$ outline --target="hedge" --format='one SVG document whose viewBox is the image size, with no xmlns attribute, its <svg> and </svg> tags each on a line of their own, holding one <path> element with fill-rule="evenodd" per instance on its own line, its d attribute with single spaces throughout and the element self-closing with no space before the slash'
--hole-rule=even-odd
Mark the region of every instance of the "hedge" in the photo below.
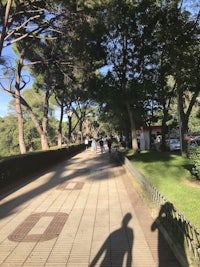
<svg viewBox="0 0 200 267">
<path fill-rule="evenodd" d="M 84 145 L 74 145 L 69 147 L 55 150 L 44 151 L 25 154 L 21 155 L 13 156 L 6 158 L 0 160 L 0 187 L 1 189 L 8 185 L 15 183 L 21 179 L 31 175 L 36 172 L 42 170 L 51 166 L 80 152 L 84 149 Z"/>
<path fill-rule="evenodd" d="M 193 166 L 191 171 L 192 173 L 196 178 L 196 179 L 200 180 L 200 146 L 196 147 L 194 147 L 189 150 L 189 157 L 191 161 Z"/>
</svg>

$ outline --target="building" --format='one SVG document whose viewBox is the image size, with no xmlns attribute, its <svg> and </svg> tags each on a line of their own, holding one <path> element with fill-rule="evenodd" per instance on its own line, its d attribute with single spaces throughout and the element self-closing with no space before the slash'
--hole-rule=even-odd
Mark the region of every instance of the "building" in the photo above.
<svg viewBox="0 0 200 267">
<path fill-rule="evenodd" d="M 140 142 L 140 150 L 149 150 L 150 148 L 150 143 L 155 144 L 156 146 L 156 144 L 160 145 L 161 139 L 161 126 L 145 126 L 147 125 L 143 126 L 137 132 Z M 149 141 L 152 140 L 152 142 Z"/>
</svg>

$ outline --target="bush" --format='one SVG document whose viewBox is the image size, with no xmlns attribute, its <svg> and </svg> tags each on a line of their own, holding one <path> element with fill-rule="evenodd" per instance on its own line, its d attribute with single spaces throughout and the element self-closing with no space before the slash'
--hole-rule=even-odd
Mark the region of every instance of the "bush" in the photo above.
<svg viewBox="0 0 200 267">
<path fill-rule="evenodd" d="M 199 180 L 200 180 L 200 146 L 196 147 L 194 147 L 189 150 L 189 157 L 191 161 L 193 166 L 191 171 L 194 176 Z"/>
<path fill-rule="evenodd" d="M 71 157 L 76 154 L 80 152 L 84 149 L 84 145 L 72 145 L 65 148 L 53 150 L 37 152 L 29 153 L 21 155 L 13 156 L 1 159 L 0 162 L 0 187 L 1 189 L 6 186 L 10 185 L 16 182 L 29 176 L 38 171 L 43 170 L 50 167 L 55 164 L 61 161 Z"/>
</svg>

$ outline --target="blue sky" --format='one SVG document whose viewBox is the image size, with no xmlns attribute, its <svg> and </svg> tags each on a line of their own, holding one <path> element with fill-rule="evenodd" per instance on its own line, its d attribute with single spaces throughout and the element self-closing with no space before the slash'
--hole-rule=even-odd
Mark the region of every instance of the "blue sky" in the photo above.
<svg viewBox="0 0 200 267">
<path fill-rule="evenodd" d="M 13 100 L 13 98 L 14 97 L 10 96 L 1 90 L 0 91 L 0 117 L 3 117 L 9 114 L 9 112 L 8 105 L 11 100 Z M 14 66 L 14 60 L 17 56 L 13 53 L 11 46 L 8 47 L 3 49 L 2 54 L 3 57 L 7 57 L 5 58 L 8 60 L 8 64 L 11 66 Z M 55 112 L 55 117 L 58 118 L 59 118 L 60 114 L 60 111 L 58 110 L 56 111 Z M 29 83 L 27 88 L 30 88 L 30 83 Z M 66 118 L 63 119 L 66 120 Z"/>
<path fill-rule="evenodd" d="M 13 98 L 1 90 L 0 91 L 0 117 L 4 117 L 5 116 L 9 113 L 8 106 L 9 103 Z M 9 62 L 10 65 L 14 66 L 14 58 L 18 57 L 13 53 L 11 46 L 8 47 L 3 49 L 2 56 L 6 57 L 6 58 Z M 111 66 L 106 66 L 101 69 L 101 71 L 104 75 L 108 70 L 109 69 L 111 69 Z M 59 117 L 59 112 L 56 112 L 56 117 Z M 30 87 L 30 84 L 29 85 Z"/>
<path fill-rule="evenodd" d="M 9 96 L 4 93 L 5 92 L 0 91 L 0 117 L 3 117 L 7 115 L 8 113 L 8 105 L 9 101 L 13 100 L 11 99 L 13 98 Z"/>
<path fill-rule="evenodd" d="M 13 98 L 2 91 L 0 89 L 0 117 L 6 116 L 8 113 L 8 106 L 9 100 L 10 102 Z M 11 59 L 11 61 L 14 61 L 14 59 L 16 56 L 13 52 L 11 48 L 11 46 L 8 47 L 3 49 L 2 54 L 2 56 L 6 56 L 4 57 Z"/>
<path fill-rule="evenodd" d="M 2 91 L 0 89 L 0 117 L 2 117 L 8 114 L 8 104 L 13 98 Z M 17 56 L 13 53 L 11 46 L 7 46 L 9 47 L 3 49 L 2 54 L 2 56 L 5 56 L 11 60 L 11 62 L 14 62 L 14 58 Z M 193 3 L 192 7 L 188 6 L 188 3 L 190 3 L 190 1 L 184 1 L 184 5 L 186 5 L 187 9 L 189 9 L 192 14 L 197 13 L 198 10 L 199 12 L 199 2 L 196 0 L 194 0 Z M 102 73 L 106 72 L 108 69 L 108 67 L 102 69 Z M 196 7 L 194 11 L 194 8 L 196 2 Z M 13 65 L 14 67 L 14 63 L 12 63 Z M 192 2 L 191 3 L 192 5 Z"/>
<path fill-rule="evenodd" d="M 8 107 L 9 102 L 12 100 L 14 99 L 12 98 L 14 97 L 10 96 L 1 90 L 0 91 L 0 117 L 6 116 L 9 112 Z M 15 65 L 15 60 L 18 56 L 13 52 L 11 46 L 7 46 L 9 47 L 3 49 L 2 54 L 2 55 L 6 60 L 7 65 L 10 66 L 14 67 Z M 30 87 L 30 82 L 27 86 L 27 88 Z M 1 68 L 0 70 L 1 72 Z"/>
</svg>

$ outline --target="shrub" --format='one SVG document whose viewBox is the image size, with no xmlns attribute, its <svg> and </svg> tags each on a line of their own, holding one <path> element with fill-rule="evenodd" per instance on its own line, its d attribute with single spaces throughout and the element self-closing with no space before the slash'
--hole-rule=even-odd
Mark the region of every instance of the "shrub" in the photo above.
<svg viewBox="0 0 200 267">
<path fill-rule="evenodd" d="M 191 161 L 193 166 L 191 171 L 194 176 L 199 180 L 200 180 L 200 146 L 196 147 L 194 147 L 189 150 L 189 157 Z"/>
<path fill-rule="evenodd" d="M 60 149 L 44 151 L 30 153 L 4 158 L 0 160 L 0 187 L 1 189 L 6 186 L 14 183 L 29 176 L 38 171 L 43 170 L 52 166 L 53 165 L 73 156 L 74 155 L 82 151 L 85 145 L 72 145 L 68 147 Z"/>
</svg>

